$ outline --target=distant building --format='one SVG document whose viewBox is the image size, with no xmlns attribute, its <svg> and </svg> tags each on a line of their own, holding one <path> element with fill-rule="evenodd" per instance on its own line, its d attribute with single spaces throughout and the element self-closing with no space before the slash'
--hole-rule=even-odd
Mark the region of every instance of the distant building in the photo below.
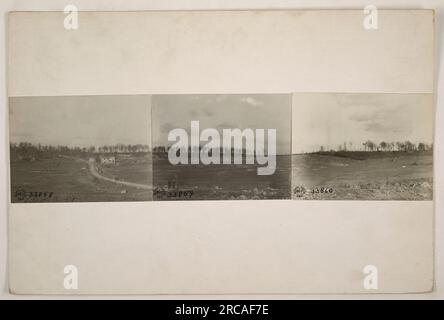
<svg viewBox="0 0 444 320">
<path fill-rule="evenodd" d="M 25 161 L 29 161 L 32 162 L 36 160 L 37 159 L 33 156 L 26 156 L 20 155 L 18 156 L 19 160 Z"/>
<path fill-rule="evenodd" d="M 116 162 L 115 156 L 100 156 L 100 163 L 103 165 L 115 164 Z"/>
</svg>

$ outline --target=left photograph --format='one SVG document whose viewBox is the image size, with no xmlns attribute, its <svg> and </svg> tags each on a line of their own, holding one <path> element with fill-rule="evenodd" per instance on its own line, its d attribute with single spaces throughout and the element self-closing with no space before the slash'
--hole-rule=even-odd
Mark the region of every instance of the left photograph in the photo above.
<svg viewBox="0 0 444 320">
<path fill-rule="evenodd" d="M 12 203 L 43 202 L 90 202 L 113 201 L 152 201 L 151 109 L 151 95 L 132 95 L 130 96 L 70 96 L 48 97 L 14 97 L 9 99 L 10 137 L 10 178 Z"/>
</svg>

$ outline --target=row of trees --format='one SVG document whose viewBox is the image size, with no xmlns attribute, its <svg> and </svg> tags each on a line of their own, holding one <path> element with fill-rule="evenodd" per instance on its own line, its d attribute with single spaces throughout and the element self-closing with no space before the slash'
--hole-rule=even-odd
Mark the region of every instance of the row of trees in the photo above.
<svg viewBox="0 0 444 320">
<path fill-rule="evenodd" d="M 150 152 L 150 149 L 148 145 L 137 144 L 133 145 L 129 144 L 125 145 L 125 144 L 108 145 L 96 147 L 97 146 L 83 147 L 72 147 L 60 145 L 55 146 L 51 145 L 34 144 L 27 142 L 21 142 L 19 143 L 11 143 L 10 147 L 12 155 L 16 154 L 24 156 L 36 156 L 44 154 L 52 154 L 75 155 L 81 154 L 102 153 L 131 153 Z"/>
<path fill-rule="evenodd" d="M 433 144 L 429 144 L 421 142 L 417 143 L 413 143 L 409 141 L 401 142 L 390 142 L 382 141 L 378 144 L 370 140 L 365 141 L 367 142 L 363 142 L 364 150 L 369 151 L 402 151 L 406 152 L 411 151 L 418 151 L 422 152 L 426 151 L 433 150 Z"/>
<path fill-rule="evenodd" d="M 99 147 L 95 150 L 95 152 L 102 153 L 129 153 L 146 152 L 150 152 L 150 149 L 148 145 L 137 144 L 133 145 L 129 144 L 128 145 L 122 144 L 119 144 L 115 145 L 107 145 Z"/>
<path fill-rule="evenodd" d="M 204 150 L 210 154 L 212 153 L 213 149 L 214 148 L 198 146 L 199 147 L 193 147 L 189 146 L 188 149 L 188 153 L 195 152 L 201 152 L 201 150 Z M 154 146 L 152 150 L 154 154 L 155 153 L 167 153 L 171 148 L 171 146 Z M 220 153 L 221 155 L 225 152 L 227 153 L 236 151 L 242 153 L 247 153 L 247 150 L 244 148 L 240 149 L 230 148 L 232 149 L 228 148 L 219 147 Z M 250 152 L 254 153 L 254 150 Z"/>
<path fill-rule="evenodd" d="M 431 151 L 433 150 L 433 143 L 429 144 L 421 142 L 415 143 L 409 141 L 399 142 L 390 142 L 382 141 L 378 143 L 374 142 L 370 140 L 368 140 L 362 143 L 361 150 L 372 152 L 373 151 L 396 151 L 411 152 L 416 151 L 420 152 Z M 348 143 L 344 142 L 343 144 L 338 146 L 337 150 L 330 150 L 333 151 L 357 151 L 356 150 L 351 142 Z M 323 146 L 320 146 L 320 152 L 325 151 Z"/>
</svg>

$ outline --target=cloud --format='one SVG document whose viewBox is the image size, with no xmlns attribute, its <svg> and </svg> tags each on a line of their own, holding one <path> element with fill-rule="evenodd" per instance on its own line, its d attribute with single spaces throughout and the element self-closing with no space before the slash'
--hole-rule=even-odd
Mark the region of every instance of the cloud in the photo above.
<svg viewBox="0 0 444 320">
<path fill-rule="evenodd" d="M 214 115 L 214 112 L 209 108 L 204 108 L 202 111 L 202 112 L 205 116 L 210 117 Z"/>
<path fill-rule="evenodd" d="M 36 133 L 25 132 L 11 132 L 11 137 L 18 138 L 27 138 L 32 137 L 36 135 Z M 10 130 L 12 131 L 12 129 Z"/>
<path fill-rule="evenodd" d="M 204 106 L 206 107 L 201 107 L 192 109 L 189 111 L 189 115 L 193 118 L 197 119 L 201 117 L 211 117 L 214 115 L 214 111 L 212 110 L 211 106 Z"/>
<path fill-rule="evenodd" d="M 263 105 L 263 102 L 256 99 L 252 97 L 244 97 L 240 99 L 240 101 L 248 104 L 252 106 L 256 106 Z"/>
<path fill-rule="evenodd" d="M 239 125 L 233 122 L 223 122 L 217 125 L 217 129 L 220 131 L 224 129 L 231 129 L 240 127 L 238 126 Z"/>
<path fill-rule="evenodd" d="M 190 116 L 193 118 L 196 118 L 200 116 L 200 112 L 196 109 L 192 109 L 190 112 Z"/>
<path fill-rule="evenodd" d="M 161 132 L 168 134 L 170 131 L 176 128 L 172 123 L 164 123 L 161 127 Z"/>
<path fill-rule="evenodd" d="M 400 112 L 401 108 L 397 107 L 388 107 L 384 108 L 379 108 L 371 112 L 368 112 L 368 108 L 362 108 L 360 113 L 351 116 L 350 119 L 362 124 L 365 131 L 369 132 L 378 133 L 406 133 L 411 132 L 411 120 L 406 113 Z"/>
</svg>

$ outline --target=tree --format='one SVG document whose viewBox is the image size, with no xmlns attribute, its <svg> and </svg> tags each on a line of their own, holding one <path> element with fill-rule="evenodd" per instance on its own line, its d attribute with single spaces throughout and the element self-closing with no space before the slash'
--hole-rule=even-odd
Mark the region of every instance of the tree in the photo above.
<svg viewBox="0 0 444 320">
<path fill-rule="evenodd" d="M 376 144 L 370 140 L 368 140 L 362 144 L 364 145 L 366 152 L 367 150 L 370 151 L 374 151 L 375 147 L 376 149 Z"/>
<path fill-rule="evenodd" d="M 362 143 L 364 147 L 364 149 L 366 152 L 368 147 L 367 142 L 363 142 L 365 143 Z"/>
<path fill-rule="evenodd" d="M 407 140 L 404 144 L 405 151 L 414 151 L 416 149 L 414 144 L 412 142 L 408 141 Z"/>
<path fill-rule="evenodd" d="M 383 142 L 380 142 L 380 146 L 382 151 L 386 151 L 388 145 L 385 141 L 381 141 Z"/>
<path fill-rule="evenodd" d="M 394 142 L 390 142 L 389 147 L 390 151 L 394 151 L 395 143 Z"/>
<path fill-rule="evenodd" d="M 421 142 L 421 143 L 418 144 L 418 151 L 423 152 L 426 150 L 426 146 L 425 144 Z"/>
</svg>

